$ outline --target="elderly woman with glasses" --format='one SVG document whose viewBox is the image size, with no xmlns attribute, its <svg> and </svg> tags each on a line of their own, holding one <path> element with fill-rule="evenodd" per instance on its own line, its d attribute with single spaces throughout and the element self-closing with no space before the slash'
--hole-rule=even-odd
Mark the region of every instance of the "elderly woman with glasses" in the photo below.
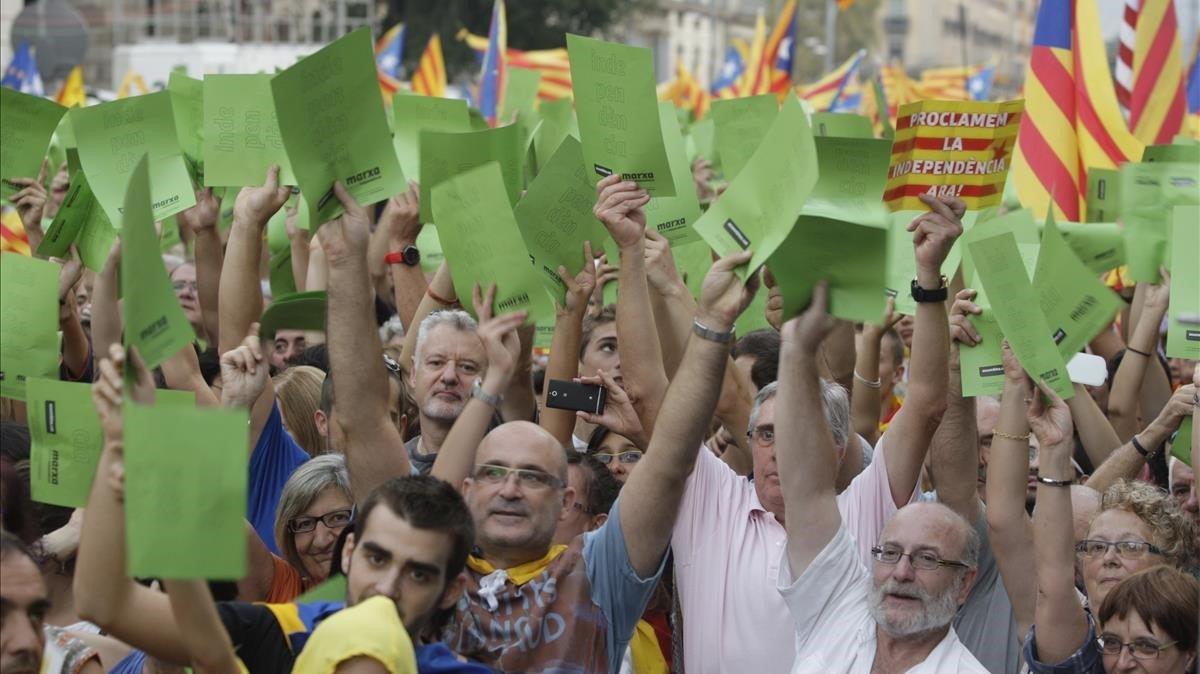
<svg viewBox="0 0 1200 674">
<path fill-rule="evenodd" d="M 1023 651 L 1031 672 L 1069 672 L 1090 673 L 1136 671 L 1177 674 L 1191 671 L 1195 659 L 1197 590 L 1195 583 L 1180 579 L 1178 570 L 1195 559 L 1196 532 L 1190 519 L 1184 516 L 1167 493 L 1143 482 L 1119 481 L 1104 493 L 1099 514 L 1093 519 L 1085 539 L 1073 544 L 1070 486 L 1075 477 L 1069 460 L 1074 446 L 1071 413 L 1064 401 L 1044 386 L 1040 395 L 1033 395 L 1029 412 L 1029 426 L 1040 442 L 1041 452 L 1033 527 L 1038 591 L 1034 623 Z M 1074 586 L 1077 568 L 1091 612 L 1080 603 Z M 1183 596 L 1169 596 L 1166 587 L 1178 587 Z M 1182 624 L 1174 617 L 1191 612 Z M 1161 588 L 1153 580 L 1164 578 Z"/>
<path fill-rule="evenodd" d="M 304 592 L 327 579 L 339 535 L 352 520 L 353 504 L 348 473 L 343 454 L 324 454 L 304 463 L 288 479 L 280 497 L 275 524 L 276 543 L 284 558 L 274 557 L 256 536 L 251 536 L 249 577 L 239 585 L 240 599 L 282 603 L 291 601 Z"/>
</svg>

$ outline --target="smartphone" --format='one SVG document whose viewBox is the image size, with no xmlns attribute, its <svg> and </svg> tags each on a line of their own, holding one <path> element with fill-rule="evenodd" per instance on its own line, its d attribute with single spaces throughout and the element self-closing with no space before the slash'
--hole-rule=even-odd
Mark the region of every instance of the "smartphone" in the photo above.
<svg viewBox="0 0 1200 674">
<path fill-rule="evenodd" d="M 551 408 L 587 412 L 598 415 L 603 413 L 606 400 L 606 389 L 602 386 L 585 384 L 567 380 L 552 380 L 548 382 L 546 405 Z"/>
</svg>

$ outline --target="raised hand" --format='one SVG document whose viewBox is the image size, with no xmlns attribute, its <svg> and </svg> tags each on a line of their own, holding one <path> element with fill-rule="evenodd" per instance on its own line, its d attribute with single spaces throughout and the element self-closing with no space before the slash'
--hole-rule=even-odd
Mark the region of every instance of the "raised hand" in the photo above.
<svg viewBox="0 0 1200 674">
<path fill-rule="evenodd" d="M 221 355 L 220 364 L 223 385 L 222 396 L 222 406 L 250 408 L 265 389 L 269 375 L 269 368 L 263 356 L 259 335 L 259 323 L 252 323 L 247 335 L 239 346 Z"/>
<path fill-rule="evenodd" d="M 408 189 L 390 198 L 385 206 L 380 218 L 379 226 L 386 227 L 390 245 L 393 250 L 398 249 L 405 245 L 414 245 L 423 227 L 419 217 L 420 209 L 420 197 L 419 186 L 416 182 L 410 181 Z"/>
<path fill-rule="evenodd" d="M 10 197 L 27 232 L 34 231 L 41 231 L 41 222 L 48 199 L 48 194 L 44 185 L 48 168 L 48 159 L 44 157 L 36 178 L 12 178 L 8 180 L 12 185 L 23 188 Z"/>
<path fill-rule="evenodd" d="M 597 185 L 597 200 L 593 210 L 594 216 L 602 222 L 618 246 L 622 248 L 636 245 L 641 242 L 646 226 L 646 218 L 643 208 L 649 201 L 650 195 L 633 181 L 622 181 L 619 175 L 613 174 L 600 181 Z"/>
<path fill-rule="evenodd" d="M 968 315 L 978 315 L 982 314 L 982 309 L 972 301 L 978 293 L 974 290 L 969 288 L 964 288 L 957 293 L 950 312 L 950 335 L 953 341 L 960 342 L 969 346 L 977 346 L 981 341 L 981 337 L 978 332 L 968 319 Z M 889 299 L 890 306 L 894 308 L 894 300 Z"/>
<path fill-rule="evenodd" d="M 1169 271 L 1164 267 L 1160 267 L 1161 282 L 1157 284 L 1147 284 L 1144 296 L 1144 309 L 1151 315 L 1158 315 L 1161 319 L 1161 315 L 1165 313 L 1168 307 L 1170 291 L 1170 284 L 1171 280 Z"/>
<path fill-rule="evenodd" d="M 762 280 L 768 291 L 766 303 L 764 310 L 766 320 L 770 326 L 778 331 L 782 328 L 783 298 L 782 293 L 773 275 L 768 267 L 764 266 L 762 274 Z"/>
<path fill-rule="evenodd" d="M 908 225 L 907 231 L 912 232 L 917 267 L 918 281 L 923 288 L 934 288 L 934 282 L 940 280 L 940 269 L 954 242 L 963 232 L 961 219 L 966 209 L 965 203 L 957 197 L 934 197 L 922 194 L 919 199 L 931 208 L 930 212 L 919 215 Z"/>
<path fill-rule="evenodd" d="M 215 231 L 219 222 L 221 200 L 215 196 L 211 187 L 195 191 L 196 205 L 179 213 L 177 219 L 180 229 L 186 240 L 188 231 L 193 234 L 203 231 Z"/>
<path fill-rule="evenodd" d="M 560 314 L 564 312 L 577 315 L 586 310 L 590 298 L 596 287 L 597 279 L 597 273 L 590 241 L 585 241 L 583 248 L 583 264 L 579 273 L 572 278 L 565 266 L 560 266 L 556 271 L 566 288 L 565 299 L 565 307 L 555 307 Z"/>
<path fill-rule="evenodd" d="M 318 238 L 331 267 L 355 261 L 365 264 L 370 235 L 370 219 L 366 210 L 361 206 L 339 181 L 334 184 L 334 192 L 344 208 L 343 214 L 323 225 L 318 231 Z"/>
<path fill-rule="evenodd" d="M 284 205 L 291 194 L 290 187 L 279 185 L 279 165 L 273 165 L 268 169 L 264 185 L 257 187 L 246 187 L 241 190 L 236 198 L 234 210 L 236 219 L 254 224 L 260 228 L 265 227 L 269 219 Z"/>
<path fill-rule="evenodd" d="M 758 286 L 758 276 L 754 273 L 744 285 L 734 270 L 738 267 L 749 262 L 752 254 L 749 250 L 728 254 L 715 262 L 707 273 L 702 285 L 697 319 L 710 329 L 722 332 L 729 331 L 737 318 L 750 302 Z"/>
<path fill-rule="evenodd" d="M 1031 430 L 1039 441 L 1040 451 L 1064 451 L 1070 453 L 1073 449 L 1073 425 L 1070 411 L 1066 403 L 1045 383 L 1039 381 L 1035 383 L 1041 394 L 1033 394 L 1027 414 Z"/>
<path fill-rule="evenodd" d="M 810 303 L 801 313 L 783 324 L 782 340 L 798 347 L 800 353 L 814 358 L 826 337 L 836 324 L 835 320 L 828 312 L 828 283 L 822 280 L 814 287 Z"/>
<path fill-rule="evenodd" d="M 619 278 L 619 268 L 608 263 L 607 255 L 603 254 L 598 258 L 596 273 L 596 283 L 594 287 L 590 314 L 593 316 L 598 316 L 604 305 L 603 291 L 606 284 L 610 282 L 617 282 Z"/>
<path fill-rule="evenodd" d="M 675 264 L 669 241 L 662 235 L 652 229 L 645 230 L 644 257 L 647 278 L 651 286 L 661 294 L 665 294 L 678 286 L 682 282 Z"/>
<path fill-rule="evenodd" d="M 484 294 L 478 284 L 473 287 L 472 296 L 474 307 L 479 320 L 478 335 L 484 346 L 488 362 L 484 380 L 490 385 L 494 383 L 497 389 L 503 388 L 508 382 L 520 357 L 521 345 L 517 330 L 524 322 L 529 312 L 523 311 L 494 316 L 492 308 L 496 291 L 496 284 L 492 283 Z"/>
<path fill-rule="evenodd" d="M 599 415 L 581 411 L 576 412 L 577 417 L 588 423 L 604 426 L 610 431 L 629 439 L 638 447 L 644 450 L 648 445 L 649 438 L 645 437 L 645 430 L 634 408 L 632 400 L 627 393 L 608 373 L 599 370 L 598 376 L 577 378 L 583 384 L 603 386 L 606 390 L 606 399 L 603 413 Z"/>
</svg>

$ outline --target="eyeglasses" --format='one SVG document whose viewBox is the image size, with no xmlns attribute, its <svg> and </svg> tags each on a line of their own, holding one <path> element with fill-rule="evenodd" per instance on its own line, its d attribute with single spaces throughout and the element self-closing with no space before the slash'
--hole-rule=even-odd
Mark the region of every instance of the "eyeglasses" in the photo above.
<svg viewBox="0 0 1200 674">
<path fill-rule="evenodd" d="M 399 363 L 386 353 L 382 355 L 385 367 L 391 374 L 397 375 L 401 375 L 401 368 Z"/>
<path fill-rule="evenodd" d="M 311 532 L 315 530 L 318 520 L 328 529 L 341 529 L 351 522 L 353 513 L 351 509 L 331 511 L 319 517 L 301 516 L 289 520 L 287 526 L 289 531 L 294 534 Z"/>
<path fill-rule="evenodd" d="M 1090 558 L 1103 557 L 1110 548 L 1115 548 L 1118 555 L 1125 559 L 1138 559 L 1142 557 L 1148 552 L 1158 555 L 1165 554 L 1161 549 L 1147 542 L 1135 540 L 1127 540 L 1112 542 L 1100 540 L 1090 539 L 1081 541 L 1076 544 L 1076 552 L 1078 556 Z"/>
<path fill-rule="evenodd" d="M 1124 648 L 1128 648 L 1133 658 L 1143 660 L 1156 659 L 1162 651 L 1169 649 L 1178 642 L 1173 641 L 1160 645 L 1151 639 L 1137 639 L 1132 642 L 1126 643 L 1121 642 L 1119 638 L 1111 635 L 1101 635 L 1096 640 L 1102 653 L 1106 655 L 1120 655 Z"/>
<path fill-rule="evenodd" d="M 592 454 L 594 458 L 603 465 L 609 465 L 615 457 L 621 464 L 631 464 L 636 463 L 643 457 L 643 452 L 639 450 L 630 450 L 622 452 L 616 453 L 605 452 Z"/>
<path fill-rule="evenodd" d="M 496 484 L 507 481 L 509 474 L 515 474 L 519 485 L 524 488 L 537 489 L 555 489 L 562 486 L 562 481 L 558 478 L 545 472 L 538 470 L 514 468 L 491 464 L 477 464 L 475 468 L 475 479 L 483 483 Z"/>
<path fill-rule="evenodd" d="M 175 292 L 179 292 L 188 287 L 193 293 L 197 292 L 197 281 L 174 281 L 172 285 Z"/>
<path fill-rule="evenodd" d="M 747 438 L 753 442 L 757 442 L 763 446 L 772 446 L 775 441 L 775 435 L 773 427 L 767 426 L 761 426 L 750 430 L 747 434 Z"/>
<path fill-rule="evenodd" d="M 926 570 L 933 570 L 944 566 L 962 568 L 970 568 L 966 563 L 954 560 L 946 560 L 938 557 L 936 553 L 931 550 L 923 550 L 912 553 L 905 553 L 901 548 L 893 546 L 876 546 L 870 549 L 874 559 L 882 563 L 890 565 L 898 564 L 901 557 L 908 556 L 912 566 L 917 569 Z"/>
</svg>

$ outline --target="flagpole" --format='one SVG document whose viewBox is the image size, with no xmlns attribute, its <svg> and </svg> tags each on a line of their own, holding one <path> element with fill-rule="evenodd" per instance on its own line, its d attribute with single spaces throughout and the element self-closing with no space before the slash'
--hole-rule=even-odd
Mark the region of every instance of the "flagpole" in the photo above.
<svg viewBox="0 0 1200 674">
<path fill-rule="evenodd" d="M 825 33 L 825 45 L 826 49 L 825 56 L 824 72 L 829 73 L 834 68 L 836 23 L 837 19 L 837 5 L 836 0 L 826 0 Z"/>
<path fill-rule="evenodd" d="M 959 7 L 959 19 L 961 27 L 961 50 L 963 73 L 963 88 L 965 100 L 971 100 L 971 95 L 968 89 L 969 81 L 968 71 L 969 67 L 968 54 L 968 37 L 967 12 L 964 0 L 960 0 Z"/>
</svg>

